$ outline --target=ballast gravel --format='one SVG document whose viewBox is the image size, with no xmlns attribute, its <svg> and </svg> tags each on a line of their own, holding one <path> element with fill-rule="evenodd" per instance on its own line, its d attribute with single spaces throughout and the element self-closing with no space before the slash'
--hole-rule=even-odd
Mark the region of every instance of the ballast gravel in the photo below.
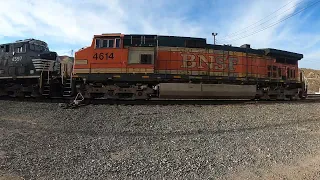
<svg viewBox="0 0 320 180">
<path fill-rule="evenodd" d="M 192 105 L 166 106 L 155 105 L 151 106 L 95 105 L 90 105 L 75 109 L 60 109 L 57 104 L 24 102 L 0 101 L 0 179 L 14 178 L 19 179 L 155 179 L 294 179 L 304 178 L 309 179 L 320 179 L 320 108 L 320 104 L 280 104 L 212 105 L 196 106 Z"/>
</svg>

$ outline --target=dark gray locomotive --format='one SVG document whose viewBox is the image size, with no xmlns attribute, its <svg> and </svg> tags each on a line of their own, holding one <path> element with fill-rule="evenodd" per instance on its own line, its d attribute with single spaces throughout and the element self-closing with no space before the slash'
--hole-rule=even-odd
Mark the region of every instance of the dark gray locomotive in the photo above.
<svg viewBox="0 0 320 180">
<path fill-rule="evenodd" d="M 16 97 L 33 96 L 41 96 L 49 94 L 51 89 L 50 90 L 52 84 L 55 84 L 54 80 L 56 79 L 58 85 L 60 69 L 59 60 L 57 53 L 50 51 L 48 46 L 46 42 L 40 40 L 32 39 L 27 39 L 25 40 L 20 40 L 12 43 L 2 44 L 0 46 L 0 95 L 8 95 Z"/>
</svg>

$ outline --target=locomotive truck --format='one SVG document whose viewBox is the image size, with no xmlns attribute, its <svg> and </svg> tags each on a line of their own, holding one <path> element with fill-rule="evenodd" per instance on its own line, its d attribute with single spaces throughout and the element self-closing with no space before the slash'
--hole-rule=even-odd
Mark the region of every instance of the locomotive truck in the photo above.
<svg viewBox="0 0 320 180">
<path fill-rule="evenodd" d="M 90 46 L 82 48 L 75 53 L 74 63 L 67 63 L 60 61 L 56 53 L 49 51 L 46 42 L 32 39 L 1 45 L 0 54 L 0 68 L 1 91 L 3 95 L 24 96 L 28 95 L 46 97 L 74 97 L 80 94 L 85 98 L 90 99 L 94 98 L 144 100 L 152 98 L 179 99 L 297 99 L 306 99 L 307 91 L 307 84 L 298 68 L 298 61 L 304 58 L 302 54 L 275 49 L 253 49 L 247 44 L 237 47 L 226 45 L 218 45 L 208 44 L 205 38 L 135 34 L 108 33 L 108 34 L 94 35 Z M 37 52 L 33 47 L 35 42 L 38 46 Z"/>
</svg>

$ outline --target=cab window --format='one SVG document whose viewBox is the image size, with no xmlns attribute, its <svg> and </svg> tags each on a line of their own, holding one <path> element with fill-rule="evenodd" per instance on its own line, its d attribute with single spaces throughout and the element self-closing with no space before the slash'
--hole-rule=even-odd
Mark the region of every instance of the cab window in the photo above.
<svg viewBox="0 0 320 180">
<path fill-rule="evenodd" d="M 100 48 L 100 39 L 96 39 L 95 44 L 96 48 Z"/>
<path fill-rule="evenodd" d="M 39 46 L 35 46 L 35 50 L 37 51 L 41 51 L 41 47 Z"/>
<path fill-rule="evenodd" d="M 15 48 L 15 52 L 18 53 L 22 53 L 26 52 L 26 45 L 21 45 L 23 46 L 17 47 Z"/>
<path fill-rule="evenodd" d="M 49 51 L 49 48 L 46 46 L 39 45 L 37 44 L 30 43 L 29 45 L 29 49 L 33 51 L 43 52 L 44 51 Z"/>
<path fill-rule="evenodd" d="M 102 48 L 113 48 L 114 46 L 114 39 L 104 39 L 102 42 Z"/>
<path fill-rule="evenodd" d="M 120 48 L 120 44 L 121 42 L 119 38 L 110 38 L 106 39 L 96 39 L 95 47 L 98 48 Z"/>
<path fill-rule="evenodd" d="M 120 39 L 116 39 L 115 47 L 118 48 L 120 48 Z"/>
</svg>

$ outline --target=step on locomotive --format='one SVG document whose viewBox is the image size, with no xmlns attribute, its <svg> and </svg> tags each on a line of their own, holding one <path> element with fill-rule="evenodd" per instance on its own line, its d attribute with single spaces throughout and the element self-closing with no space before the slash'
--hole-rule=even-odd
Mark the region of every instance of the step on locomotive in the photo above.
<svg viewBox="0 0 320 180">
<path fill-rule="evenodd" d="M 208 44 L 205 38 L 170 36 L 111 33 L 107 34 L 94 35 L 90 46 L 82 48 L 75 53 L 74 61 L 66 62 L 61 61 L 55 53 L 51 52 L 43 41 L 35 40 L 30 40 L 3 45 L 5 52 L 1 51 L 0 57 L 4 57 L 8 64 L 0 63 L 0 79 L 7 83 L 1 83 L 1 92 L 8 95 L 23 96 L 27 94 L 51 97 L 57 96 L 64 97 L 74 97 L 80 94 L 86 99 L 102 98 L 120 100 L 146 100 L 151 98 L 180 99 L 305 99 L 307 94 L 307 85 L 302 73 L 298 68 L 298 62 L 303 58 L 302 54 L 269 48 L 263 49 L 253 49 L 248 44 L 238 47 L 226 45 L 218 45 Z M 45 44 L 44 49 L 36 52 L 29 47 L 35 41 Z M 23 48 L 24 54 L 17 49 L 22 42 L 26 44 Z M 18 74 L 21 67 L 25 67 L 23 73 Z M 38 53 L 37 57 L 30 52 Z M 6 45 L 10 46 L 8 53 Z M 8 70 L 14 66 L 14 70 Z"/>
</svg>

